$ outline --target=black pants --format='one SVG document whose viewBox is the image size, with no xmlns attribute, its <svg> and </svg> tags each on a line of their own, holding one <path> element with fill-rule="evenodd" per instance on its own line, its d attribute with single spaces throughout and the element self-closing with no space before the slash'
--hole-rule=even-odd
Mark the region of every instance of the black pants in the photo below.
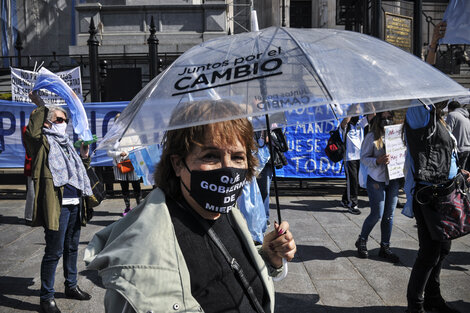
<svg viewBox="0 0 470 313">
<path fill-rule="evenodd" d="M 120 181 L 121 188 L 126 208 L 130 208 L 130 198 L 129 185 L 129 181 Z M 140 180 L 136 180 L 138 181 L 131 181 L 132 186 L 134 194 L 137 204 L 139 204 L 142 198 L 141 186 L 140 185 Z"/>
<path fill-rule="evenodd" d="M 422 309 L 424 297 L 428 299 L 441 297 L 440 288 L 440 274 L 443 263 L 451 248 L 451 241 L 438 241 L 432 240 L 424 219 L 423 212 L 426 212 L 426 205 L 421 205 L 413 198 L 413 209 L 417 224 L 418 232 L 419 246 L 418 255 L 412 269 L 407 290 L 408 310 L 417 310 Z M 424 186 L 417 185 L 416 190 L 423 187 Z"/>
<path fill-rule="evenodd" d="M 345 191 L 342 197 L 342 202 L 346 204 L 351 207 L 357 206 L 358 202 L 359 180 L 358 182 L 360 160 L 352 160 L 350 161 L 345 161 L 344 164 L 346 179 L 346 186 Z"/>
</svg>

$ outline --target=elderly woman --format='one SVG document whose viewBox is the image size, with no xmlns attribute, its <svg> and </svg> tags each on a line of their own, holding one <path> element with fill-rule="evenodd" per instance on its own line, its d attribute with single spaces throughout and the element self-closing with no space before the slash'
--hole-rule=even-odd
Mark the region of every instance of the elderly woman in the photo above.
<svg viewBox="0 0 470 313">
<path fill-rule="evenodd" d="M 272 278 L 282 271 L 284 258 L 289 261 L 294 257 L 296 246 L 287 222 L 283 222 L 266 236 L 262 245 L 255 248 L 245 221 L 235 205 L 245 181 L 253 179 L 256 158 L 252 152 L 256 149 L 251 123 L 245 118 L 168 131 L 165 135 L 161 160 L 157 168 L 155 178 L 157 188 L 137 207 L 122 219 L 96 234 L 87 249 L 85 257 L 89 269 L 98 269 L 106 288 L 105 307 L 108 312 L 274 312 L 274 291 Z M 174 110 L 170 125 L 178 125 L 189 116 L 205 120 L 223 117 L 226 113 L 235 116 L 241 112 L 238 106 L 228 101 L 189 102 Z M 244 272 L 239 276 L 238 268 Z"/>
</svg>

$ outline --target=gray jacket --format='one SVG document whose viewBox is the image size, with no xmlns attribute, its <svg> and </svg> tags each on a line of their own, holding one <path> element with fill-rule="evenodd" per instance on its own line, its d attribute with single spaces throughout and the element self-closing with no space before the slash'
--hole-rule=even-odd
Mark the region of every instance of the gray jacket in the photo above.
<svg viewBox="0 0 470 313">
<path fill-rule="evenodd" d="M 376 181 L 383 182 L 387 185 L 389 184 L 389 178 L 386 164 L 376 164 L 376 158 L 384 154 L 385 154 L 385 147 L 380 148 L 382 149 L 377 149 L 374 143 L 374 134 L 370 131 L 366 136 L 362 144 L 361 149 L 361 163 L 367 167 L 367 175 Z"/>
<path fill-rule="evenodd" d="M 446 122 L 451 132 L 457 141 L 457 148 L 458 152 L 470 151 L 470 125 L 469 114 L 466 108 L 458 108 L 453 111 L 449 113 L 446 119 Z"/>
<path fill-rule="evenodd" d="M 86 249 L 84 258 L 88 269 L 98 270 L 104 285 L 107 290 L 104 301 L 106 312 L 123 312 L 127 313 L 136 312 L 202 312 L 202 308 L 191 294 L 190 275 L 177 239 L 168 209 L 165 203 L 165 194 L 158 188 L 150 193 L 142 203 L 121 219 L 96 234 Z M 256 265 L 262 281 L 269 295 L 269 300 L 264 309 L 266 313 L 274 311 L 274 288 L 271 276 L 276 276 L 279 272 L 268 266 L 260 255 L 252 240 L 245 221 L 239 210 L 235 209 L 233 215 L 235 222 L 243 236 L 242 243 L 246 246 Z"/>
</svg>

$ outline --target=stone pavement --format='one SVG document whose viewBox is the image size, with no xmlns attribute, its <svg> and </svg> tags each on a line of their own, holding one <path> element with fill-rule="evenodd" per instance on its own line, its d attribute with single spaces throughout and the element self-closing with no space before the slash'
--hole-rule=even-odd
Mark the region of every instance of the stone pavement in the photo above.
<svg viewBox="0 0 470 313">
<path fill-rule="evenodd" d="M 339 202 L 344 185 L 340 180 L 320 180 L 297 185 L 293 182 L 281 184 L 280 201 L 283 219 L 289 222 L 298 247 L 298 252 L 294 260 L 289 265 L 289 275 L 282 282 L 276 282 L 276 312 L 297 313 L 349 313 L 404 312 L 406 304 L 406 287 L 418 245 L 414 220 L 404 217 L 397 208 L 392 238 L 392 248 L 399 255 L 401 262 L 395 266 L 377 258 L 380 236 L 380 226 L 376 225 L 369 240 L 370 259 L 361 259 L 357 257 L 354 243 L 369 209 L 366 194 L 360 197 L 361 216 L 350 215 Z M 5 199 L 5 186 L 0 186 L 0 286 L 0 312 L 39 312 L 39 271 L 44 247 L 43 228 L 31 228 L 21 223 L 25 199 Z M 441 275 L 443 297 L 463 312 L 470 312 L 470 235 L 454 241 L 452 249 Z M 92 300 L 83 302 L 65 299 L 61 262 L 58 266 L 55 285 L 57 303 L 62 312 L 105 312 L 102 304 L 104 290 L 96 272 L 86 270 L 83 262 L 79 262 L 79 285 L 94 296 Z M 81 231 L 79 260 L 83 259 L 83 250 L 96 232 L 119 218 L 123 205 L 122 198 L 107 199 L 98 207 L 90 224 Z M 277 219 L 276 211 L 271 209 L 271 222 Z M 22 195 L 20 189 L 16 194 Z M 11 189 L 9 194 L 15 194 Z"/>
</svg>

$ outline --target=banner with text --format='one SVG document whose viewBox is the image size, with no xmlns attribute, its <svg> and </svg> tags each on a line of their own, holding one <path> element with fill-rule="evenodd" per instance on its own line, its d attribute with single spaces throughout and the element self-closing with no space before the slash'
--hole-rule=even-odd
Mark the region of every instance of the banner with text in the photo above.
<svg viewBox="0 0 470 313">
<path fill-rule="evenodd" d="M 307 113 L 298 111 L 290 114 L 299 114 L 299 124 L 285 129 L 289 150 L 285 154 L 289 164 L 276 171 L 277 176 L 282 177 L 295 178 L 344 177 L 341 167 L 341 163 L 333 163 L 325 156 L 324 149 L 331 130 L 336 129 L 338 125 L 338 121 L 328 121 L 317 123 L 303 124 L 301 117 Z M 21 128 L 27 124 L 31 113 L 36 105 L 7 101 L 0 101 L 0 148 L 4 143 L 4 150 L 0 155 L 0 168 L 22 168 L 24 164 L 24 149 L 21 139 Z M 112 126 L 114 116 L 125 108 L 128 102 L 114 102 L 110 103 L 84 103 L 92 133 L 97 135 L 100 140 Z M 112 166 L 112 160 L 106 155 L 106 151 L 97 150 L 92 157 L 92 166 Z M 71 124 L 68 128 L 69 135 L 75 141 L 79 138 L 73 133 Z M 96 147 L 95 143 L 91 147 L 92 152 Z"/>
<path fill-rule="evenodd" d="M 0 168 L 22 168 L 24 165 L 24 159 L 25 151 L 22 144 L 21 133 L 22 127 L 27 125 L 31 113 L 36 106 L 32 104 L 7 101 L 0 100 L 0 148 L 3 144 L 4 149 L 0 154 Z M 101 138 L 104 136 L 113 124 L 115 115 L 120 112 L 127 106 L 128 102 L 111 102 L 107 103 L 85 103 L 84 107 L 88 117 L 91 132 Z M 92 166 L 112 166 L 112 159 L 106 155 L 106 151 L 97 150 L 92 157 Z M 69 124 L 67 131 L 73 141 L 78 140 L 78 136 L 73 133 L 71 124 Z M 96 150 L 96 143 L 91 146 L 91 151 Z"/>
<path fill-rule="evenodd" d="M 11 68 L 11 79 L 12 101 L 19 102 L 32 103 L 28 96 L 34 85 L 38 74 L 38 72 L 23 70 L 16 68 Z M 65 81 L 80 99 L 83 101 L 81 80 L 80 67 L 75 68 L 70 70 L 54 73 Z M 39 93 L 41 97 L 46 103 L 51 104 L 61 105 L 65 104 L 65 100 L 61 97 L 47 90 L 41 89 Z"/>
</svg>

